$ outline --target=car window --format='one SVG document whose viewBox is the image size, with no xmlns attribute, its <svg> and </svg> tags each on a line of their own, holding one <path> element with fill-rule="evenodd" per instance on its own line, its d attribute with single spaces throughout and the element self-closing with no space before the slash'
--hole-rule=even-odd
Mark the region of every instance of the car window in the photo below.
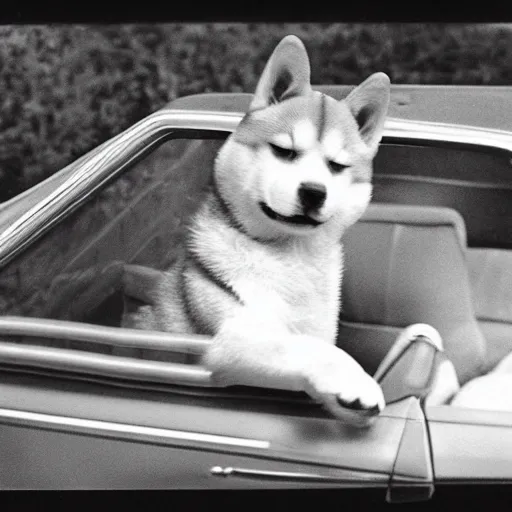
<svg viewBox="0 0 512 512">
<path fill-rule="evenodd" d="M 122 309 L 120 290 L 122 272 L 124 263 L 134 263 L 160 269 L 170 266 L 179 254 L 185 226 L 211 182 L 212 162 L 223 140 L 173 138 L 152 149 L 134 165 L 100 191 L 84 205 L 65 219 L 0 271 L 0 314 L 68 320 L 114 326 L 119 325 Z"/>
<path fill-rule="evenodd" d="M 122 309 L 122 303 L 119 286 L 124 263 L 134 263 L 160 269 L 169 267 L 180 254 L 186 224 L 210 183 L 213 160 L 224 140 L 191 138 L 188 134 L 164 142 L 148 151 L 142 158 L 100 191 L 87 203 L 65 219 L 0 271 L 0 314 L 69 320 L 115 326 L 119 325 Z M 375 160 L 374 201 L 445 206 L 454 208 L 462 214 L 466 223 L 469 245 L 510 247 L 509 226 L 512 219 L 512 183 L 508 155 L 458 148 L 421 145 L 408 145 L 384 142 Z M 484 221 L 493 215 L 492 230 L 486 229 Z M 475 208 L 480 209 L 480 214 L 475 214 Z M 471 199 L 477 193 L 479 200 Z"/>
<path fill-rule="evenodd" d="M 509 151 L 493 150 L 480 147 L 422 143 L 412 144 L 389 142 L 381 146 L 374 163 L 374 181 L 373 202 L 449 207 L 457 210 L 463 217 L 466 226 L 468 247 L 512 249 L 512 239 L 510 227 L 512 223 L 512 168 Z"/>
</svg>

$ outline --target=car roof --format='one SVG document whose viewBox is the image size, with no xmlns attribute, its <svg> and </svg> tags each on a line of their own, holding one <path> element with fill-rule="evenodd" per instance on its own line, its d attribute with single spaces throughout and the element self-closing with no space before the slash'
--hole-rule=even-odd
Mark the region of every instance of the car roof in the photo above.
<svg viewBox="0 0 512 512">
<path fill-rule="evenodd" d="M 512 129 L 512 94 L 512 86 L 469 86 L 447 85 L 391 85 L 391 100 L 388 115 L 396 118 L 444 123 L 450 123 L 511 131 Z M 165 108 L 201 111 L 247 113 L 253 95 L 246 93 L 203 93 L 181 97 L 169 103 Z M 320 85 L 312 87 L 339 100 L 346 96 L 355 86 Z"/>
</svg>

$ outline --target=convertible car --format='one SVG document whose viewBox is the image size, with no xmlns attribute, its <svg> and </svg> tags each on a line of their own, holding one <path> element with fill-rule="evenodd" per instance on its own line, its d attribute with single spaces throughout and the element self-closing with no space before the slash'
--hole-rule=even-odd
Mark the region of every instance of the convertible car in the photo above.
<svg viewBox="0 0 512 512">
<path fill-rule="evenodd" d="M 250 103 L 251 94 L 201 94 L 177 99 L 37 185 L 0 205 L 0 489 L 329 489 L 375 491 L 387 502 L 435 500 L 442 490 L 457 486 L 512 484 L 512 412 L 427 404 L 425 399 L 441 348 L 420 340 L 398 350 L 393 344 L 399 330 L 413 323 L 429 323 L 441 332 L 446 354 L 453 362 L 462 384 L 486 373 L 512 348 L 512 98 L 511 87 L 393 86 L 390 112 L 374 169 L 374 196 L 368 212 L 345 236 L 346 264 L 337 342 L 382 382 L 388 405 L 370 429 L 356 429 L 340 424 L 305 394 L 238 386 L 216 388 L 198 357 L 211 341 L 204 337 L 120 328 L 126 278 L 138 279 L 142 290 L 179 256 L 187 221 L 210 184 L 212 162 L 219 147 L 241 119 Z M 319 90 L 341 99 L 351 88 L 345 86 L 317 86 Z M 165 362 L 162 353 L 178 354 L 181 362 Z"/>
</svg>

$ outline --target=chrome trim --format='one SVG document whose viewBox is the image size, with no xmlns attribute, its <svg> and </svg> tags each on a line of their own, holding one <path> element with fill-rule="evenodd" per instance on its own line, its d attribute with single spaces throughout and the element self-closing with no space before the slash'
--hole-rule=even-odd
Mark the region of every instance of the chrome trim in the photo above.
<svg viewBox="0 0 512 512">
<path fill-rule="evenodd" d="M 224 112 L 162 109 L 140 121 L 122 133 L 101 145 L 101 151 L 96 148 L 76 162 L 74 173 L 48 196 L 22 215 L 8 228 L 0 234 L 0 266 L 2 266 L 32 241 L 58 222 L 62 216 L 79 206 L 108 179 L 119 173 L 150 146 L 171 135 L 174 130 L 184 129 L 191 130 L 208 130 L 232 132 L 245 113 L 228 113 Z M 438 141 L 483 146 L 512 152 L 512 132 L 476 127 L 388 118 L 385 125 L 384 137 L 406 139 L 417 141 Z"/>
<path fill-rule="evenodd" d="M 211 372 L 199 365 L 192 365 L 139 359 L 87 352 L 82 350 L 78 350 L 30 345 L 0 341 L 0 364 L 22 367 L 31 367 L 85 374 L 113 378 L 180 385 L 207 387 L 218 387 L 211 378 Z"/>
<path fill-rule="evenodd" d="M 499 149 L 512 152 L 512 131 L 508 131 L 486 128 L 454 124 L 407 120 L 395 118 L 388 118 L 385 123 L 384 134 L 384 138 L 396 138 L 407 139 L 415 141 L 437 141 L 468 145 L 474 145 L 486 147 L 493 149 Z"/>
<path fill-rule="evenodd" d="M 204 445 L 219 445 L 258 449 L 270 449 L 270 442 L 259 440 L 231 437 L 219 435 L 175 430 L 137 425 L 73 417 L 52 415 L 11 409 L 0 408 L 0 424 L 7 424 L 19 426 L 52 429 L 64 429 L 73 433 L 80 433 L 88 435 L 99 435 L 119 438 L 132 439 L 136 436 L 135 441 L 167 443 L 174 441 L 180 444 L 190 443 L 204 447 Z"/>
<path fill-rule="evenodd" d="M 358 484 L 366 487 L 370 484 L 375 483 L 381 483 L 387 486 L 389 481 L 389 476 L 385 474 L 381 474 L 353 471 L 345 471 L 345 476 L 336 477 L 323 475 L 315 473 L 284 472 L 280 471 L 261 470 L 231 467 L 214 466 L 210 469 L 210 473 L 214 476 L 225 477 L 237 477 L 264 480 L 291 481 L 301 483 L 313 483 L 352 484 L 350 485 Z"/>
<path fill-rule="evenodd" d="M 0 336 L 24 336 L 38 338 L 63 339 L 69 341 L 86 342 L 118 347 L 127 347 L 139 349 L 149 349 L 191 354 L 202 355 L 212 342 L 209 336 L 167 333 L 163 332 L 104 326 L 71 321 L 15 316 L 0 316 Z"/>
<path fill-rule="evenodd" d="M 400 174 L 388 174 L 380 174 L 373 177 L 381 181 L 392 180 L 406 182 L 430 184 L 431 185 L 442 185 L 446 187 L 476 188 L 493 190 L 508 191 L 512 190 L 512 185 L 503 183 L 475 181 L 455 179 L 448 178 L 428 177 L 416 175 Z"/>
</svg>

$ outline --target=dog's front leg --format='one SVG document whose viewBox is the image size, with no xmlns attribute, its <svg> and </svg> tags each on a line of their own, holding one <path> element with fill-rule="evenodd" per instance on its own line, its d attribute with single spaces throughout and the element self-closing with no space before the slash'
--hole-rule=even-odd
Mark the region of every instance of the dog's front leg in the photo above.
<svg viewBox="0 0 512 512">
<path fill-rule="evenodd" d="M 381 388 L 373 378 L 348 354 L 335 346 L 319 338 L 305 335 L 291 334 L 277 322 L 273 324 L 267 321 L 255 320 L 255 314 L 246 310 L 242 310 L 225 321 L 214 338 L 214 342 L 204 357 L 204 363 L 212 372 L 213 379 L 221 385 L 243 385 L 300 391 L 304 391 L 322 403 L 331 413 L 344 422 L 358 426 L 369 425 L 375 417 L 384 407 L 384 398 Z"/>
</svg>

